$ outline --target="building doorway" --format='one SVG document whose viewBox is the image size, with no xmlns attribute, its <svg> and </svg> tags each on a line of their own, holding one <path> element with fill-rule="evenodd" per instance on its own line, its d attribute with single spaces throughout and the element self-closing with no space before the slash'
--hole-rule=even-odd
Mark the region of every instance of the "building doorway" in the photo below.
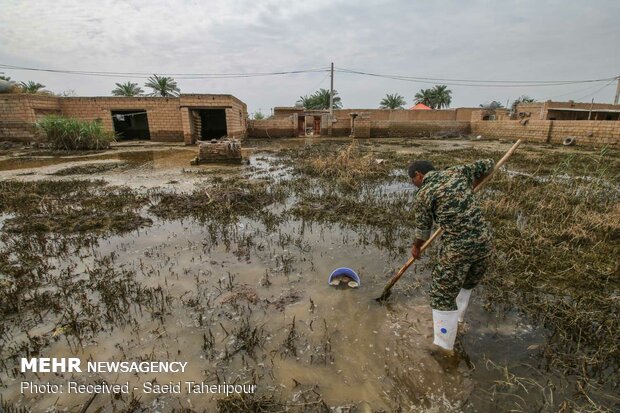
<svg viewBox="0 0 620 413">
<path fill-rule="evenodd" d="M 298 136 L 305 136 L 306 133 L 305 128 L 305 120 L 306 120 L 304 115 L 299 115 L 298 118 Z"/>
<path fill-rule="evenodd" d="M 320 136 L 321 134 L 321 117 L 319 116 L 314 116 L 313 133 L 314 136 Z"/>
<path fill-rule="evenodd" d="M 221 138 L 227 136 L 227 128 L 226 113 L 225 109 L 196 109 L 194 117 L 194 133 L 202 140 L 220 139 Z"/>
<path fill-rule="evenodd" d="M 140 109 L 135 109 L 133 110 L 117 110 L 111 111 L 113 122 L 114 131 L 120 140 L 150 140 L 150 135 L 146 110 Z"/>
</svg>

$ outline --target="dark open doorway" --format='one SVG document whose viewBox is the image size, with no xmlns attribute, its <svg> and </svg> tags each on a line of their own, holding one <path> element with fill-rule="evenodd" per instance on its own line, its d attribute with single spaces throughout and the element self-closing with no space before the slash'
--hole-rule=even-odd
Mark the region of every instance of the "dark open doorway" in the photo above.
<svg viewBox="0 0 620 413">
<path fill-rule="evenodd" d="M 305 116 L 303 115 L 299 115 L 298 118 L 298 136 L 305 136 L 306 133 L 305 128 Z"/>
<path fill-rule="evenodd" d="M 227 126 L 225 109 L 196 109 L 200 121 L 198 126 L 195 121 L 194 125 L 200 128 L 195 133 L 203 140 L 218 139 L 227 135 Z"/>
<path fill-rule="evenodd" d="M 132 110 L 117 110 L 111 111 L 112 115 L 114 130 L 119 139 L 126 140 L 134 139 L 139 140 L 146 140 L 150 139 L 150 135 L 146 111 L 141 109 L 136 109 Z"/>
</svg>

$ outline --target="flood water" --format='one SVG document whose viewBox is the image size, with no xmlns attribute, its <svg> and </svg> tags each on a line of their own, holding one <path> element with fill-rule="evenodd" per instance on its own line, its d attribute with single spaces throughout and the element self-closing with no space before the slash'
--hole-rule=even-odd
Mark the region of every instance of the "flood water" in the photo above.
<svg viewBox="0 0 620 413">
<path fill-rule="evenodd" d="M 72 356 L 94 361 L 147 360 L 188 362 L 185 373 L 23 374 L 1 373 L 3 399 L 39 412 L 53 406 L 58 410 L 79 411 L 91 396 L 82 394 L 20 394 L 20 383 L 26 380 L 61 384 L 71 379 L 86 383 L 102 380 L 139 387 L 133 395 L 151 411 L 167 411 L 184 408 L 213 411 L 222 395 L 192 394 L 144 394 L 141 385 L 154 379 L 158 384 L 194 382 L 256 384 L 259 394 L 282 399 L 301 411 L 312 411 L 318 400 L 341 411 L 481 411 L 527 410 L 529 396 L 539 404 L 542 392 L 514 393 L 519 383 L 505 373 L 505 366 L 534 382 L 555 386 L 561 395 L 563 377 L 541 376 L 539 348 L 546 336 L 515 311 L 499 312 L 486 310 L 476 290 L 467 314 L 468 330 L 462 337 L 461 361 L 457 368 L 446 371 L 428 352 L 432 338 L 431 312 L 426 293 L 430 281 L 426 258 L 408 270 L 384 306 L 375 301 L 387 281 L 409 257 L 376 245 L 373 230 L 356 230 L 336 224 L 317 224 L 289 218 L 272 230 L 260 221 L 244 218 L 231 225 L 216 226 L 195 219 L 163 220 L 145 212 L 154 224 L 126 234 L 100 238 L 95 245 L 51 259 L 51 272 L 71 267 L 76 274 L 93 267 L 98 259 L 113 256 L 113 267 L 134 272 L 141 286 L 160 289 L 163 298 L 160 312 L 133 307 L 127 315 L 129 322 L 105 329 L 79 345 L 69 339 L 52 340 L 39 354 L 48 357 Z M 0 161 L 0 179 L 102 179 L 114 185 L 127 185 L 135 189 L 164 188 L 171 191 L 190 191 L 201 186 L 215 174 L 250 177 L 272 176 L 286 180 L 290 171 L 274 162 L 274 152 L 286 147 L 310 144 L 306 139 L 281 142 L 249 142 L 254 148 L 248 165 L 192 166 L 188 164 L 198 151 L 181 147 L 148 149 L 82 157 L 31 157 L 22 160 L 8 159 Z M 126 167 L 97 174 L 64 176 L 50 175 L 68 166 L 117 161 Z M 339 289 L 328 286 L 328 275 L 339 266 L 353 268 L 361 277 L 359 289 Z M 93 400 L 89 411 L 113 411 L 127 405 L 133 396 L 101 394 Z M 413 200 L 414 192 L 406 183 L 396 183 L 380 188 L 383 195 L 405 196 Z M 55 334 L 57 327 L 42 320 L 27 331 L 30 336 Z M 27 341 L 26 329 L 8 326 L 13 344 Z M 398 240 L 399 245 L 407 245 L 412 240 Z M 2 352 L 8 355 L 8 339 Z"/>
</svg>

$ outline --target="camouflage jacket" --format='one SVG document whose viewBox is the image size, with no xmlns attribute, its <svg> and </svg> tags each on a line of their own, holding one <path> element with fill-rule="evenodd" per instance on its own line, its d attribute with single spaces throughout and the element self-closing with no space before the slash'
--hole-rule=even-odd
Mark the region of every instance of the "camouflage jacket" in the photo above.
<svg viewBox="0 0 620 413">
<path fill-rule="evenodd" d="M 444 229 L 443 240 L 444 253 L 458 257 L 482 257 L 488 255 L 491 249 L 491 233 L 488 225 L 484 220 L 482 212 L 473 192 L 473 182 L 489 173 L 494 165 L 494 161 L 490 159 L 476 161 L 472 164 L 452 167 L 442 171 L 431 171 L 425 174 L 422 184 L 417 193 L 414 205 L 415 228 L 415 238 L 425 240 L 429 238 L 433 221 L 439 226 Z"/>
</svg>

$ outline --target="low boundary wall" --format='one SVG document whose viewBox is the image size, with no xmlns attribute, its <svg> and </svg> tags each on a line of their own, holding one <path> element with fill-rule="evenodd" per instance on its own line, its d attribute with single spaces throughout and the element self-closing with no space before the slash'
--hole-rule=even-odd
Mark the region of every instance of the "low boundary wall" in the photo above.
<svg viewBox="0 0 620 413">
<path fill-rule="evenodd" d="M 568 137 L 575 137 L 577 145 L 593 146 L 620 145 L 620 121 L 584 121 L 562 120 L 528 120 L 527 122 L 515 120 L 507 120 L 503 121 L 471 121 L 471 134 L 480 135 L 484 139 L 506 139 L 513 140 L 521 138 L 529 141 L 547 143 L 560 144 Z"/>
</svg>

